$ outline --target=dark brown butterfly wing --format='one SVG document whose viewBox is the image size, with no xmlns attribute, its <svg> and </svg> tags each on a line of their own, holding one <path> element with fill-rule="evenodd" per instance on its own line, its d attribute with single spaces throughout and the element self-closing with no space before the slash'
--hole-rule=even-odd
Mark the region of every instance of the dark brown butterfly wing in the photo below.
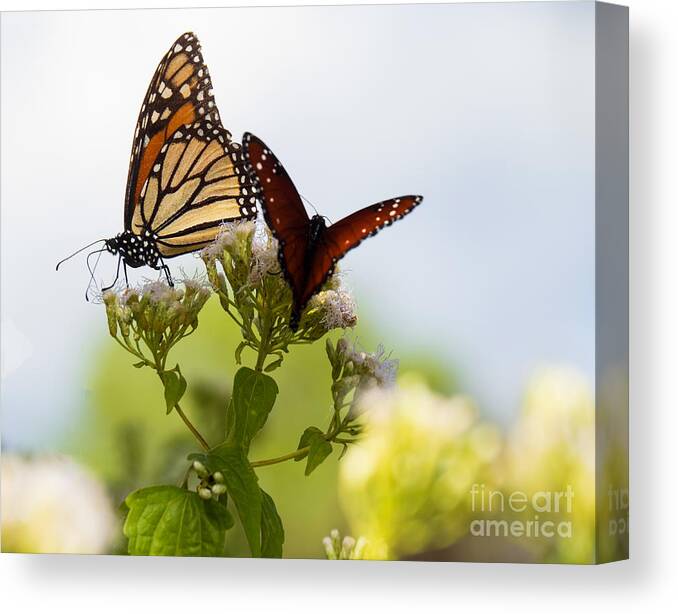
<svg viewBox="0 0 678 614">
<path fill-rule="evenodd" d="M 302 311 L 314 294 L 318 292 L 334 270 L 336 264 L 346 253 L 383 228 L 402 218 L 416 207 L 422 200 L 422 196 L 403 196 L 374 204 L 350 215 L 328 228 L 321 228 L 313 244 L 309 245 L 311 224 L 299 194 L 289 176 L 276 157 L 262 141 L 250 133 L 243 135 L 243 145 L 250 172 L 254 180 L 267 224 L 279 242 L 279 257 L 282 269 L 292 288 L 294 300 L 290 325 L 295 329 Z"/>
<path fill-rule="evenodd" d="M 307 272 L 306 283 L 301 295 L 301 306 L 302 310 L 313 295 L 320 290 L 326 281 L 333 273 L 337 262 L 345 256 L 347 252 L 356 247 L 365 239 L 376 234 L 382 229 L 401 219 L 422 202 L 423 197 L 414 195 L 407 195 L 380 202 L 362 209 L 344 218 L 331 226 L 322 234 L 314 251 L 312 265 Z"/>
<path fill-rule="evenodd" d="M 126 191 L 125 212 L 125 228 L 136 234 L 147 228 L 153 235 L 160 253 L 167 258 L 201 248 L 214 239 L 222 222 L 243 217 L 252 218 L 256 216 L 254 188 L 246 171 L 239 145 L 232 142 L 230 133 L 223 127 L 215 104 L 209 72 L 203 60 L 200 43 L 193 33 L 185 33 L 177 39 L 160 63 L 152 79 L 144 100 L 136 127 Z"/>
<path fill-rule="evenodd" d="M 243 147 L 250 172 L 255 184 L 266 222 L 279 243 L 279 258 L 282 270 L 291 287 L 296 303 L 304 290 L 306 277 L 306 259 L 308 244 L 309 219 L 298 192 L 291 179 L 274 154 L 258 137 L 246 132 L 243 137 Z"/>
</svg>

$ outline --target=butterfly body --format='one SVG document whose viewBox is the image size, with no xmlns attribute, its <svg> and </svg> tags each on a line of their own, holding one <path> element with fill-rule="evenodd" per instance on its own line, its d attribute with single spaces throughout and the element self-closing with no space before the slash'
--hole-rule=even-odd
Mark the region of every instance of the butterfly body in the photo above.
<svg viewBox="0 0 678 614">
<path fill-rule="evenodd" d="M 273 153 L 260 139 L 248 132 L 243 137 L 243 145 L 250 175 L 253 179 L 267 224 L 279 243 L 278 257 L 284 274 L 292 290 L 293 300 L 290 322 L 291 330 L 297 330 L 303 311 L 313 296 L 319 291 L 334 272 L 337 262 L 364 240 L 408 214 L 423 200 L 421 196 L 402 196 L 365 207 L 327 227 L 324 216 L 316 215 L 309 218 L 299 194 L 287 173 Z"/>
<path fill-rule="evenodd" d="M 306 269 L 310 270 L 319 247 L 323 244 L 323 240 L 326 234 L 327 226 L 324 217 L 316 214 L 310 218 L 307 233 L 307 241 L 305 261 Z"/>
<path fill-rule="evenodd" d="M 146 230 L 141 235 L 137 235 L 130 231 L 126 230 L 105 242 L 105 247 L 111 254 L 120 256 L 125 265 L 134 268 L 138 268 L 142 266 L 148 266 L 154 269 L 161 269 L 161 255 L 156 246 L 155 241 L 151 233 Z"/>
</svg>

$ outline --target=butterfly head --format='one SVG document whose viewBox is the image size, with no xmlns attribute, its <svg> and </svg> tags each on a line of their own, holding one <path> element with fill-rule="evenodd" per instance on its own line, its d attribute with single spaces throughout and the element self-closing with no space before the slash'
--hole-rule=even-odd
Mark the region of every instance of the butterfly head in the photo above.
<svg viewBox="0 0 678 614">
<path fill-rule="evenodd" d="M 105 247 L 107 251 L 116 256 L 119 252 L 119 239 L 120 235 L 116 235 L 115 237 L 105 240 Z"/>
<path fill-rule="evenodd" d="M 156 268 L 157 263 L 160 259 L 160 255 L 151 235 L 146 230 L 143 236 L 136 235 L 128 229 L 105 242 L 105 247 L 111 254 L 120 256 L 128 266 L 135 268 L 146 265 Z"/>
<path fill-rule="evenodd" d="M 311 243 L 314 243 L 325 230 L 327 227 L 326 220 L 323 216 L 316 214 L 311 218 L 308 231 L 309 233 L 309 238 Z"/>
</svg>

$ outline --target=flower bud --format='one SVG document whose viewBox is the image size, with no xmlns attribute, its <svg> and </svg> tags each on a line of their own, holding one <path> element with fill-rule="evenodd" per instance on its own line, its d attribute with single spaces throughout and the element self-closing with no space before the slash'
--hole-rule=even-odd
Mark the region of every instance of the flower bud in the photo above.
<svg viewBox="0 0 678 614">
<path fill-rule="evenodd" d="M 211 488 L 212 493 L 216 495 L 220 495 L 226 493 L 227 490 L 225 484 L 221 484 L 217 483 L 219 484 L 214 484 Z"/>
<path fill-rule="evenodd" d="M 328 337 L 325 344 L 326 348 L 326 352 L 330 363 L 334 364 L 336 356 L 334 347 L 332 341 Z"/>
<path fill-rule="evenodd" d="M 222 483 L 224 482 L 224 478 L 222 473 L 218 471 L 213 474 L 214 481 L 218 483 Z"/>
<path fill-rule="evenodd" d="M 208 476 L 208 473 L 206 468 L 203 463 L 197 460 L 196 459 L 193 463 L 193 468 L 199 476 L 203 478 Z"/>
<path fill-rule="evenodd" d="M 120 328 L 120 331 L 124 338 L 128 338 L 130 334 L 130 326 L 128 321 L 126 320 L 120 320 L 119 324 Z"/>
<path fill-rule="evenodd" d="M 326 556 L 328 560 L 337 560 L 337 555 L 333 543 L 332 539 L 329 537 L 325 537 L 322 541 L 325 551 Z"/>
<path fill-rule="evenodd" d="M 202 499 L 206 500 L 210 500 L 212 497 L 212 490 L 209 490 L 211 489 L 204 487 L 202 487 L 197 490 L 198 494 Z"/>
<path fill-rule="evenodd" d="M 117 305 L 113 304 L 106 303 L 106 310 L 109 332 L 112 337 L 116 337 L 118 332 L 117 315 Z"/>
<path fill-rule="evenodd" d="M 353 560 L 361 560 L 363 557 L 366 545 L 367 545 L 367 540 L 361 536 L 357 540 L 353 549 L 352 556 Z"/>
<path fill-rule="evenodd" d="M 343 399 L 361 383 L 361 377 L 357 375 L 353 376 L 345 377 L 334 383 L 332 387 L 337 399 Z"/>
<path fill-rule="evenodd" d="M 332 541 L 333 547 L 336 553 L 340 552 L 341 544 L 340 542 L 341 538 L 340 533 L 337 528 L 330 531 L 330 538 Z"/>
<path fill-rule="evenodd" d="M 343 539 L 340 553 L 339 558 L 343 560 L 347 560 L 352 558 L 353 550 L 357 541 L 353 537 L 347 536 Z"/>
<path fill-rule="evenodd" d="M 348 341 L 344 336 L 337 341 L 337 354 L 344 355 L 344 356 L 348 353 L 349 349 L 349 343 Z"/>
</svg>

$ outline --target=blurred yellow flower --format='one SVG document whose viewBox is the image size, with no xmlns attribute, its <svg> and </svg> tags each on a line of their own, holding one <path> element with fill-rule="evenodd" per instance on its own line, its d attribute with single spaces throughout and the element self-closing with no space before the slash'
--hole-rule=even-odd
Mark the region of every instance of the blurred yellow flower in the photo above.
<svg viewBox="0 0 678 614">
<path fill-rule="evenodd" d="M 527 384 L 521 414 L 507 438 L 505 451 L 498 466 L 504 490 L 525 492 L 529 498 L 539 492 L 555 493 L 568 491 L 574 493 L 572 511 L 547 516 L 550 521 L 566 521 L 572 523 L 572 536 L 547 539 L 521 539 L 521 544 L 534 547 L 540 559 L 549 561 L 583 563 L 592 562 L 595 552 L 595 411 L 594 400 L 590 386 L 584 375 L 570 368 L 550 367 L 537 371 Z M 527 509 L 524 515 L 526 520 L 532 520 L 535 511 Z M 543 514 L 540 520 L 547 520 Z"/>
<path fill-rule="evenodd" d="M 489 481 L 490 466 L 500 450 L 501 440 L 498 430 L 490 424 L 478 422 L 476 409 L 468 398 L 460 396 L 445 398 L 434 393 L 415 376 L 404 376 L 396 389 L 372 389 L 361 398 L 366 422 L 366 437 L 351 447 L 340 465 L 340 487 L 341 501 L 354 533 L 365 537 L 368 545 L 364 557 L 371 559 L 397 558 L 421 551 L 428 546 L 442 547 L 453 542 L 467 532 L 469 515 L 468 494 L 473 482 Z"/>
<path fill-rule="evenodd" d="M 598 485 L 597 532 L 597 553 L 599 560 L 606 561 L 628 557 L 629 545 L 629 477 L 628 454 L 629 450 L 628 381 L 626 366 L 610 365 L 607 371 L 599 377 L 597 417 L 597 446 L 596 453 L 599 476 Z"/>
<path fill-rule="evenodd" d="M 11 454 L 3 454 L 1 461 L 1 544 L 3 552 L 100 554 L 106 552 L 116 532 L 117 521 L 106 491 L 98 481 L 70 458 L 56 455 L 26 458 Z"/>
</svg>

